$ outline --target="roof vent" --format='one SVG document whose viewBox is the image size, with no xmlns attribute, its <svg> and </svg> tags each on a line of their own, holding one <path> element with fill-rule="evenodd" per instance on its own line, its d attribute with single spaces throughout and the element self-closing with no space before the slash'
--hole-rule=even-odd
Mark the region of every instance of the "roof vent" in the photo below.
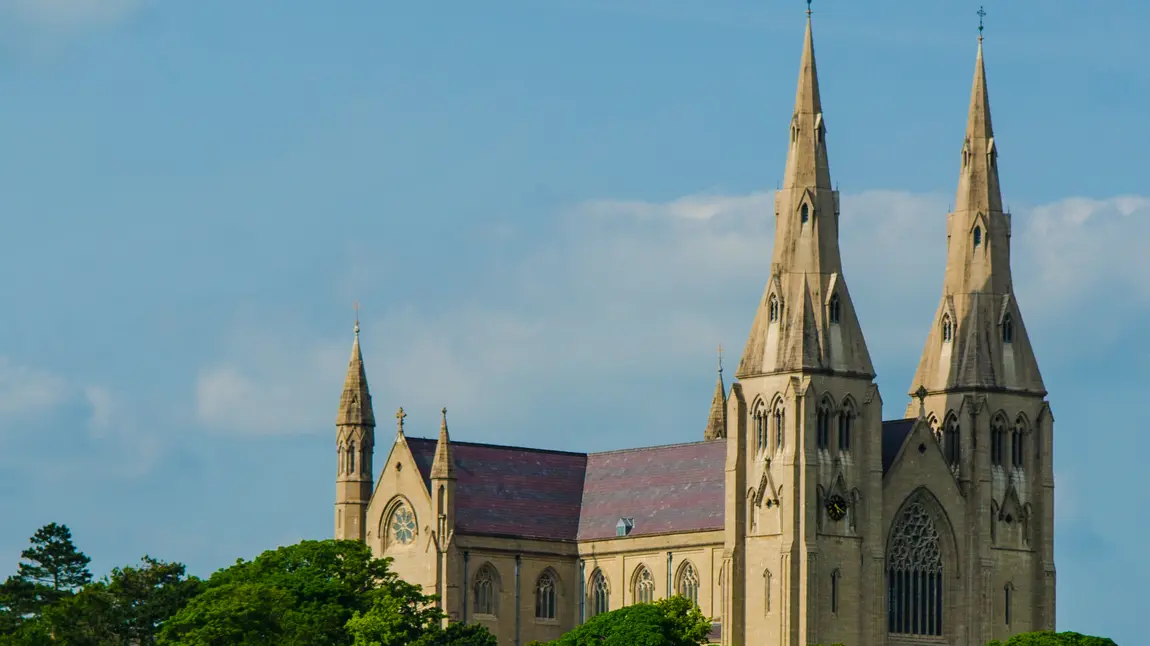
<svg viewBox="0 0 1150 646">
<path fill-rule="evenodd" d="M 629 518 L 621 517 L 616 524 L 616 537 L 623 537 L 629 535 L 633 529 L 634 525 L 634 518 Z"/>
</svg>

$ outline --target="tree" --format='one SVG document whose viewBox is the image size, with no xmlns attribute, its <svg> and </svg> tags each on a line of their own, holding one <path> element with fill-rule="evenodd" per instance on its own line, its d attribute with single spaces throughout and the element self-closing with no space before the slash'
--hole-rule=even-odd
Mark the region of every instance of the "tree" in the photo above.
<svg viewBox="0 0 1150 646">
<path fill-rule="evenodd" d="M 419 587 L 406 583 L 390 570 L 390 559 L 376 559 L 362 541 L 307 541 L 263 553 L 251 562 L 242 561 L 209 577 L 204 591 L 163 624 L 157 644 L 179 644 L 183 646 L 215 646 L 221 644 L 303 646 L 412 644 L 429 635 L 452 634 L 438 627 L 443 615 L 434 605 L 434 598 L 423 595 Z"/>
<path fill-rule="evenodd" d="M 552 642 L 550 646 L 694 646 L 707 643 L 712 623 L 702 614 L 694 603 L 683 597 L 677 596 L 659 600 L 652 604 L 637 604 L 595 616 L 582 625 Z"/>
<path fill-rule="evenodd" d="M 23 551 L 17 573 L 0 585 L 0 635 L 11 635 L 20 630 L 22 625 L 39 617 L 46 606 L 71 595 L 92 580 L 88 567 L 91 559 L 78 550 L 72 541 L 71 532 L 66 526 L 52 523 L 41 528 L 30 538 L 31 546 Z"/>
<path fill-rule="evenodd" d="M 1083 635 L 1075 632 L 1066 632 L 1058 633 L 1047 631 L 1041 631 L 1015 635 L 1004 642 L 996 640 L 991 642 L 987 646 L 1117 646 L 1113 639 Z"/>
<path fill-rule="evenodd" d="M 429 630 L 420 638 L 413 642 L 410 646 L 498 646 L 498 640 L 483 626 L 476 624 L 451 623 L 446 629 L 436 627 Z"/>
</svg>

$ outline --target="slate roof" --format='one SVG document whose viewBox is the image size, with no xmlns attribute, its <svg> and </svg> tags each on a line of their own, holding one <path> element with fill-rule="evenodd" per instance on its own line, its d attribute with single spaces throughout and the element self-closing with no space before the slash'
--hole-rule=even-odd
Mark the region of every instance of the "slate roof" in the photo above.
<svg viewBox="0 0 1150 646">
<path fill-rule="evenodd" d="M 456 528 L 462 533 L 569 541 L 615 538 L 619 518 L 635 519 L 630 536 L 680 532 L 716 530 L 724 528 L 726 440 L 717 440 L 588 454 L 456 441 L 451 441 L 456 467 Z M 882 422 L 882 459 L 884 474 L 890 467 L 915 422 L 914 418 Z M 428 490 L 437 439 L 409 437 L 405 438 Z"/>
<path fill-rule="evenodd" d="M 889 471 L 902 446 L 913 427 L 916 420 L 914 417 L 906 419 L 885 421 L 882 424 L 882 465 L 884 475 Z"/>
</svg>

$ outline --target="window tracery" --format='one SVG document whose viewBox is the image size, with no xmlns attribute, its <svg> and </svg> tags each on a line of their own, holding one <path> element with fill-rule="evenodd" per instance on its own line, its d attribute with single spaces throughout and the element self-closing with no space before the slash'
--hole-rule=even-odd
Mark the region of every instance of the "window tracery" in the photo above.
<svg viewBox="0 0 1150 646">
<path fill-rule="evenodd" d="M 699 578 L 695 569 L 690 562 L 685 562 L 680 571 L 677 586 L 677 594 L 690 600 L 694 605 L 698 606 Z"/>
<path fill-rule="evenodd" d="M 652 575 L 649 569 L 645 566 L 641 566 L 635 578 L 633 594 L 636 603 L 653 603 L 655 596 L 655 583 Z"/>
<path fill-rule="evenodd" d="M 761 451 L 767 447 L 768 441 L 768 424 L 767 419 L 768 417 L 765 405 L 760 401 L 756 406 L 753 415 L 753 425 L 755 436 L 755 440 L 756 450 Z"/>
<path fill-rule="evenodd" d="M 609 590 L 607 580 L 602 571 L 597 569 L 593 574 L 590 588 L 591 594 L 591 615 L 593 616 L 610 611 L 609 600 Z"/>
<path fill-rule="evenodd" d="M 556 582 L 554 574 L 550 570 L 546 570 L 540 577 L 536 586 L 536 618 L 541 619 L 556 619 Z"/>
<path fill-rule="evenodd" d="M 496 597 L 497 589 L 495 572 L 489 564 L 485 564 L 477 572 L 473 586 L 475 614 L 495 615 L 497 610 L 496 603 Z"/>
<path fill-rule="evenodd" d="M 888 602 L 888 629 L 889 633 L 941 636 L 943 623 L 943 564 L 940 537 L 931 515 L 921 500 L 914 500 L 905 506 L 899 515 L 892 530 L 887 554 Z"/>
<path fill-rule="evenodd" d="M 407 545 L 413 543 L 416 532 L 417 525 L 415 517 L 409 507 L 404 503 L 399 503 L 391 514 L 391 519 L 388 525 L 391 534 L 391 538 L 394 543 L 401 545 Z"/>
</svg>

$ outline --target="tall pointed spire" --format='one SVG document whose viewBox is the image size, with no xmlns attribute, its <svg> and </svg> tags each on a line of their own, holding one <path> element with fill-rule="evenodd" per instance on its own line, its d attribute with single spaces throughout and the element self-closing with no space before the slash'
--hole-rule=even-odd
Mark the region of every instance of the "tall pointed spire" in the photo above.
<svg viewBox="0 0 1150 646">
<path fill-rule="evenodd" d="M 431 479 L 455 479 L 455 468 L 446 418 L 447 408 L 442 409 L 441 427 L 431 470 Z"/>
<path fill-rule="evenodd" d="M 980 34 L 966 128 L 960 156 L 960 174 L 954 212 L 947 217 L 948 246 L 942 298 L 911 388 L 912 396 L 921 387 L 931 394 L 957 389 L 992 388 L 1037 393 L 1046 392 L 1013 290 L 1010 261 L 1011 217 L 1003 211 L 998 168 L 998 148 L 993 129 L 980 23 Z"/>
<path fill-rule="evenodd" d="M 831 181 L 826 138 L 827 128 L 821 101 L 810 16 L 808 12 L 793 115 L 790 123 L 788 155 L 782 185 L 775 198 L 776 229 L 771 273 L 736 374 L 740 380 L 753 375 L 801 371 L 824 371 L 873 377 L 874 371 L 843 275 L 838 233 L 839 196 Z"/>
<path fill-rule="evenodd" d="M 704 435 L 704 440 L 713 440 L 727 437 L 726 410 L 726 399 L 722 373 L 722 345 L 718 349 L 719 360 L 717 381 L 707 424 Z"/>
<path fill-rule="evenodd" d="M 358 316 L 354 330 L 354 340 L 337 418 L 337 425 L 362 425 L 374 427 L 375 423 L 366 373 L 360 346 Z"/>
</svg>

